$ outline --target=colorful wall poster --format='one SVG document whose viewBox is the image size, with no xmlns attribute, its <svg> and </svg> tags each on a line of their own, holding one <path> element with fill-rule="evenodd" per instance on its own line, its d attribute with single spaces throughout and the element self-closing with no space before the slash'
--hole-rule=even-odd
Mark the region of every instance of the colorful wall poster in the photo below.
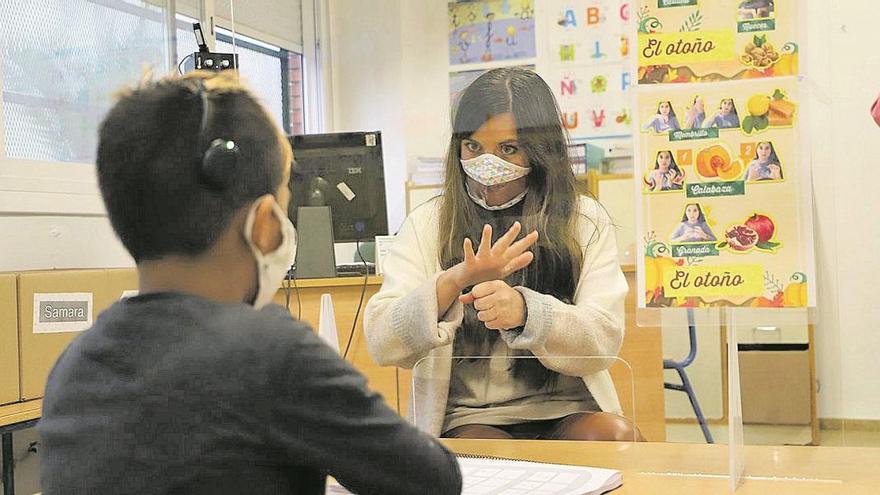
<svg viewBox="0 0 880 495">
<path fill-rule="evenodd" d="M 641 88 L 637 96 L 639 129 L 636 169 L 640 202 L 637 212 L 640 249 L 644 255 L 639 258 L 641 307 L 713 306 L 802 307 L 815 305 L 815 283 L 808 165 L 801 147 L 799 106 L 802 99 L 795 76 L 721 85 L 713 84 L 669 85 Z"/>
<path fill-rule="evenodd" d="M 615 62 L 622 63 L 634 49 L 634 40 L 629 30 L 628 22 L 631 15 L 630 1 L 616 0 L 546 0 L 548 16 L 541 24 L 546 27 L 547 37 L 547 60 L 552 60 L 564 64 L 580 65 Z"/>
<path fill-rule="evenodd" d="M 546 0 L 541 10 L 541 25 L 546 35 L 539 71 L 554 92 L 563 115 L 563 121 L 571 137 L 577 139 L 631 135 L 632 111 L 629 92 L 633 83 L 633 76 L 628 67 L 633 57 L 634 41 L 628 25 L 631 14 L 630 2 L 621 0 Z"/>
<path fill-rule="evenodd" d="M 450 65 L 458 65 L 534 58 L 536 54 L 535 29 L 534 0 L 480 0 L 451 2 L 448 5 L 448 17 L 449 35 L 448 48 Z"/>
<path fill-rule="evenodd" d="M 639 84 L 668 83 L 708 82 L 798 75 L 798 16 L 799 2 L 772 0 L 639 0 L 636 21 L 638 25 L 638 80 Z"/>
</svg>

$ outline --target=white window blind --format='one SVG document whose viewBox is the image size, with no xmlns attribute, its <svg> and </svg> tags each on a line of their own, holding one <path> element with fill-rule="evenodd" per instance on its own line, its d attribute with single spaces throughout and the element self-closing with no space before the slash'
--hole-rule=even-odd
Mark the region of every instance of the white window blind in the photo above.
<svg viewBox="0 0 880 495">
<path fill-rule="evenodd" d="M 124 2 L 105 0 L 48 0 L 39 2 L 22 2 L 13 8 L 0 8 L 0 132 L 0 155 L 5 166 L 11 160 L 94 163 L 98 125 L 112 102 L 112 94 L 123 86 L 139 79 L 145 65 L 164 69 L 165 37 L 162 8 L 134 0 Z M 0 7 L 12 2 L 0 0 Z M 0 167 L 0 173 L 6 174 L 8 169 Z"/>
</svg>

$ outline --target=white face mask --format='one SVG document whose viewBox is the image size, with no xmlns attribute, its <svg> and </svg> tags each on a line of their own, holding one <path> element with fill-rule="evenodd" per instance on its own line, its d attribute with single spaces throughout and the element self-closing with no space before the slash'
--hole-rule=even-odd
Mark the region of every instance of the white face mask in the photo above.
<svg viewBox="0 0 880 495">
<path fill-rule="evenodd" d="M 477 182 L 486 186 L 490 186 L 507 183 L 525 176 L 529 174 L 531 170 L 530 168 L 521 167 L 490 153 L 485 153 L 477 157 L 466 160 L 461 160 L 462 167 L 466 174 Z"/>
<path fill-rule="evenodd" d="M 284 278 L 296 258 L 297 240 L 296 231 L 290 220 L 283 212 L 277 202 L 272 202 L 272 210 L 281 225 L 282 241 L 275 251 L 264 254 L 257 248 L 252 239 L 252 233 L 256 212 L 259 202 L 255 202 L 249 211 L 244 230 L 244 237 L 256 261 L 258 273 L 257 286 L 257 292 L 252 304 L 255 309 L 259 309 L 272 302 L 280 283 Z"/>
<path fill-rule="evenodd" d="M 492 211 L 504 210 L 519 203 L 525 196 L 527 192 L 527 189 L 522 191 L 522 192 L 510 200 L 502 204 L 493 206 L 488 205 L 484 197 L 479 193 L 474 191 L 470 184 L 466 180 L 466 189 L 469 196 L 476 204 L 484 209 Z"/>
</svg>

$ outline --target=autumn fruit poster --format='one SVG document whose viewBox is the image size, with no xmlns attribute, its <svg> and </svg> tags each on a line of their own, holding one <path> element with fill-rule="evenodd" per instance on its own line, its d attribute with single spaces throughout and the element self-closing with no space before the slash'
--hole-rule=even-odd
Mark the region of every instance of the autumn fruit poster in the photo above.
<svg viewBox="0 0 880 495">
<path fill-rule="evenodd" d="M 780 307 L 803 307 L 815 305 L 815 287 L 809 173 L 800 134 L 802 97 L 795 77 L 777 77 L 745 82 L 706 84 L 668 84 L 640 87 L 637 96 L 639 131 L 636 176 L 640 205 L 637 211 L 640 238 L 641 307 L 716 306 Z"/>
</svg>

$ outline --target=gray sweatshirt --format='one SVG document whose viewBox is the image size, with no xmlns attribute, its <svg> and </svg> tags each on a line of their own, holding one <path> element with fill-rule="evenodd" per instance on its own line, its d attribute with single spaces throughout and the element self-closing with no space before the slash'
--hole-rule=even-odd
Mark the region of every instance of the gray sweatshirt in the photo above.
<svg viewBox="0 0 880 495">
<path fill-rule="evenodd" d="M 139 296 L 117 303 L 100 315 L 94 326 L 75 339 L 55 365 L 48 382 L 39 430 L 43 446 L 42 487 L 44 495 L 69 494 L 324 494 L 325 474 L 330 474 L 356 494 L 459 494 L 462 480 L 454 456 L 433 439 L 407 423 L 385 405 L 381 397 L 367 389 L 365 378 L 314 335 L 307 325 L 294 321 L 284 309 L 273 305 L 258 311 L 245 304 L 220 304 L 191 295 L 168 293 Z"/>
</svg>

